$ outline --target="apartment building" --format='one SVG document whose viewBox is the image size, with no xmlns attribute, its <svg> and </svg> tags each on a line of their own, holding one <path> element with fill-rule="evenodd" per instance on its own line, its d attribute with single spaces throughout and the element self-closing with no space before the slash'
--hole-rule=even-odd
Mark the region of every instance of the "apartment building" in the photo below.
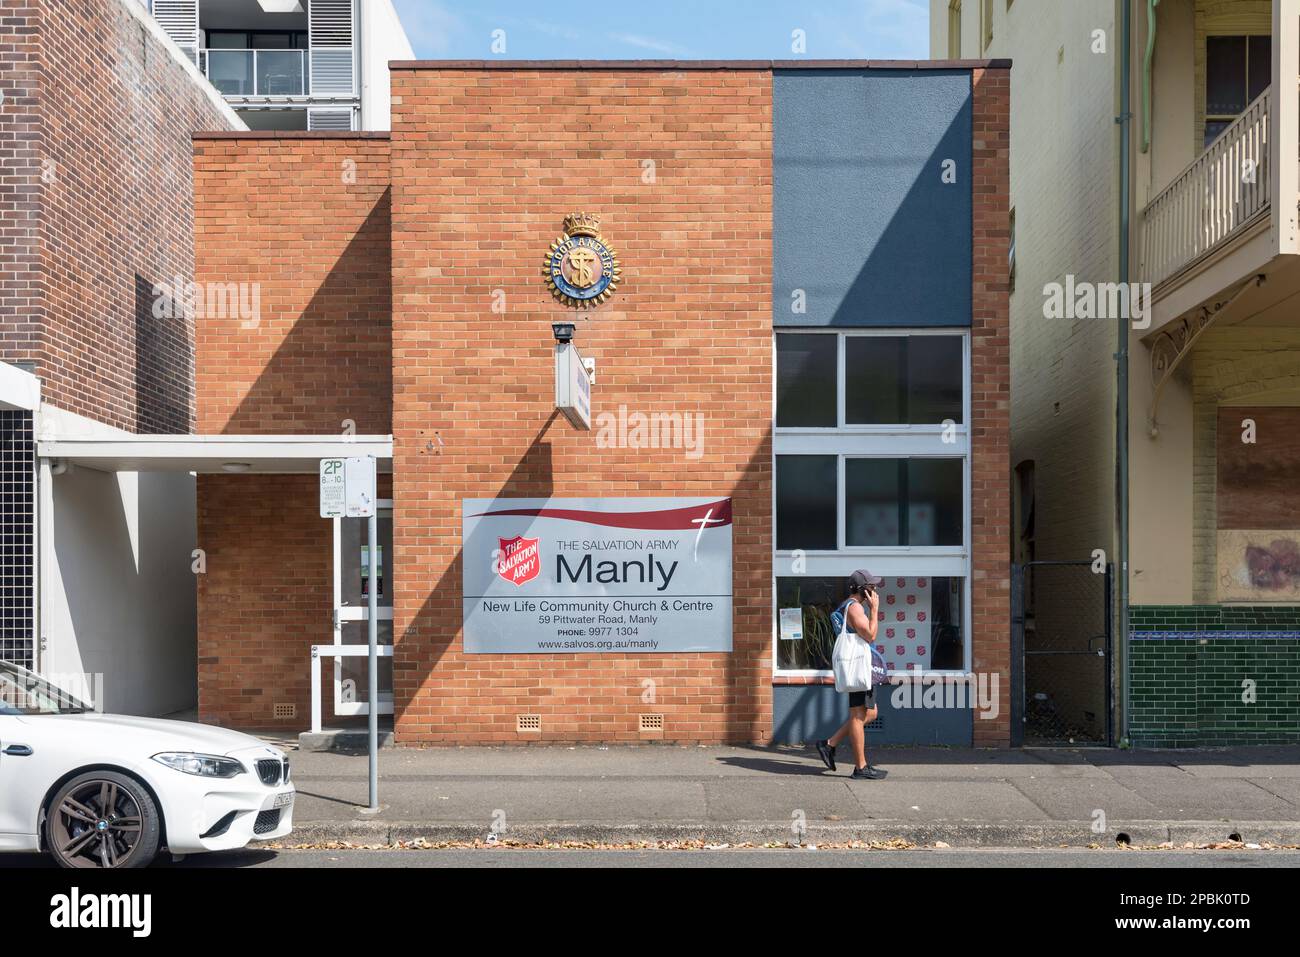
<svg viewBox="0 0 1300 957">
<path fill-rule="evenodd" d="M 386 130 L 390 126 L 389 60 L 409 60 L 414 52 L 390 0 L 144 0 L 165 32 L 193 60 L 251 130 Z"/>
<path fill-rule="evenodd" d="M 1013 545 L 1018 565 L 1024 735 L 1161 745 L 1300 741 L 1300 516 L 1291 484 L 1300 414 L 1300 324 L 1290 303 L 1300 281 L 1297 238 L 1299 5 L 1293 0 L 1140 0 L 1028 3 L 1023 0 L 931 0 L 931 56 L 1014 56 L 1011 189 L 1012 455 L 1017 503 Z M 1049 562 L 1122 564 L 1126 539 L 1129 566 L 1114 579 L 1114 615 L 1105 629 L 1078 628 L 1082 576 Z M 1095 654 L 1114 634 L 1113 657 Z M 1115 359 L 1127 352 L 1127 377 Z"/>
</svg>

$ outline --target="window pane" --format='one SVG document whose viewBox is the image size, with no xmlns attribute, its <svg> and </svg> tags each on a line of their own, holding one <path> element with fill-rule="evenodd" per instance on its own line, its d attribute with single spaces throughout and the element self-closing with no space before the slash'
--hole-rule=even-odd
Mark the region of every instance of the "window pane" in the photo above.
<svg viewBox="0 0 1300 957">
<path fill-rule="evenodd" d="M 852 546 L 959 546 L 963 544 L 963 464 L 961 459 L 880 459 L 854 458 L 845 463 L 846 544 Z"/>
<path fill-rule="evenodd" d="M 907 462 L 908 544 L 914 546 L 958 546 L 963 544 L 963 462 L 959 459 L 912 459 Z"/>
<path fill-rule="evenodd" d="M 210 50 L 207 56 L 208 77 L 217 90 L 226 95 L 253 95 L 253 55 L 251 51 L 235 50 Z"/>
<path fill-rule="evenodd" d="M 958 423 L 962 423 L 963 355 L 963 343 L 961 338 L 953 336 L 912 336 L 907 341 L 908 373 L 908 424 L 939 424 L 948 419 Z"/>
<path fill-rule="evenodd" d="M 837 518 L 837 458 L 832 455 L 778 455 L 776 459 L 776 522 L 777 550 L 804 549 L 832 550 L 837 548 L 836 524 Z"/>
<path fill-rule="evenodd" d="M 1205 126 L 1205 131 L 1203 145 L 1207 147 L 1230 125 L 1230 121 L 1224 120 L 1207 120 Z"/>
<path fill-rule="evenodd" d="M 938 424 L 947 419 L 962 422 L 963 340 L 957 336 L 916 336 L 898 337 L 848 336 L 846 340 L 846 423 L 880 425 L 911 424 Z"/>
<path fill-rule="evenodd" d="M 828 334 L 783 334 L 777 334 L 777 400 L 776 423 L 778 427 L 835 427 L 837 423 L 837 336 Z"/>
<path fill-rule="evenodd" d="M 963 578 L 886 577 L 878 590 L 880 597 L 876 644 L 891 671 L 902 673 L 932 670 L 961 670 L 964 665 L 964 582 Z M 831 577 L 777 577 L 777 608 L 801 608 L 803 612 L 802 637 L 797 641 L 783 640 L 777 630 L 777 668 L 784 670 L 831 670 L 830 657 L 836 636 L 829 623 L 829 614 L 847 598 L 847 578 Z"/>
<path fill-rule="evenodd" d="M 248 49 L 247 33 L 239 32 L 208 31 L 208 48 L 213 49 Z"/>
<path fill-rule="evenodd" d="M 852 546 L 894 546 L 903 545 L 901 521 L 900 459 L 850 459 L 845 462 L 846 498 L 846 544 Z"/>
<path fill-rule="evenodd" d="M 259 95 L 301 95 L 305 92 L 304 61 L 303 55 L 297 51 L 263 50 L 256 56 L 257 82 L 256 90 Z"/>
<path fill-rule="evenodd" d="M 881 597 L 876 645 L 891 672 L 907 672 L 933 670 L 959 670 L 964 666 L 963 611 L 964 591 L 962 578 L 886 577 L 878 590 Z"/>
<path fill-rule="evenodd" d="M 1246 58 L 1247 42 L 1244 36 L 1207 37 L 1206 44 L 1206 106 L 1205 111 L 1207 115 L 1234 115 L 1243 111 L 1247 103 L 1247 69 Z"/>
<path fill-rule="evenodd" d="M 253 49 L 266 50 L 278 50 L 289 49 L 292 45 L 289 33 L 267 32 L 258 32 L 251 34 L 251 45 Z"/>
<path fill-rule="evenodd" d="M 1252 102 L 1271 84 L 1271 52 L 1272 40 L 1271 36 L 1254 36 L 1249 38 L 1249 57 L 1248 98 Z"/>
<path fill-rule="evenodd" d="M 846 424 L 902 424 L 906 422 L 903 403 L 904 389 L 904 360 L 906 341 L 903 337 L 849 336 L 845 339 L 846 361 Z"/>
<path fill-rule="evenodd" d="M 847 577 L 777 577 L 777 608 L 801 608 L 803 612 L 802 638 L 798 641 L 782 640 L 778 629 L 777 652 L 777 668 L 791 670 L 831 670 L 831 655 L 836 637 L 828 616 L 848 597 Z"/>
</svg>

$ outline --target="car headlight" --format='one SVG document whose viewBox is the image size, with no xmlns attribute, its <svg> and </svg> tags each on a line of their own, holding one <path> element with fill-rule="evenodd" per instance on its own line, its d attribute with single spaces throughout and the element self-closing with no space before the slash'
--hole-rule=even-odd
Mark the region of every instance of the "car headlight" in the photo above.
<svg viewBox="0 0 1300 957">
<path fill-rule="evenodd" d="M 245 765 L 233 758 L 189 752 L 166 752 L 154 755 L 153 760 L 184 773 L 201 776 L 221 778 L 231 778 L 246 771 Z"/>
</svg>

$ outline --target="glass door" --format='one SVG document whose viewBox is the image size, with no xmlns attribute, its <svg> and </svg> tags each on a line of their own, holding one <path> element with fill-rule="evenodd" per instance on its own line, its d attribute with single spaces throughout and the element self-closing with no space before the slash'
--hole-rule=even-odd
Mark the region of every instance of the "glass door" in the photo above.
<svg viewBox="0 0 1300 957">
<path fill-rule="evenodd" d="M 348 645 L 366 645 L 368 641 L 369 562 L 368 520 L 353 517 L 334 520 L 334 643 Z M 381 646 L 393 646 L 392 499 L 380 499 L 378 503 L 378 562 L 377 597 L 378 639 Z M 335 657 L 334 670 L 334 710 L 336 715 L 365 715 L 369 713 L 367 668 L 367 655 Z M 393 714 L 392 653 L 378 658 L 379 714 Z"/>
</svg>

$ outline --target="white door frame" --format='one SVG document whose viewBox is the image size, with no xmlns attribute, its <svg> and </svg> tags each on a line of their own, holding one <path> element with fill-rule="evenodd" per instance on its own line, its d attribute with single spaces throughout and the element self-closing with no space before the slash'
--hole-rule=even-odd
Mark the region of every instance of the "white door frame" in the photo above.
<svg viewBox="0 0 1300 957">
<path fill-rule="evenodd" d="M 368 621 L 368 606 L 352 606 L 342 604 L 342 582 L 343 564 L 341 526 L 342 519 L 336 518 L 332 519 L 333 532 L 333 610 L 332 639 L 335 647 L 343 646 L 343 627 L 345 622 Z M 333 682 L 334 714 L 339 715 L 369 715 L 369 706 L 367 702 L 343 701 L 343 659 L 351 655 L 334 655 Z M 394 714 L 393 694 L 390 690 L 379 694 L 379 714 Z M 378 499 L 376 503 L 381 519 L 387 511 L 390 521 L 394 504 L 392 499 Z M 394 608 L 390 607 L 378 607 L 377 618 L 381 621 L 392 621 Z"/>
</svg>

